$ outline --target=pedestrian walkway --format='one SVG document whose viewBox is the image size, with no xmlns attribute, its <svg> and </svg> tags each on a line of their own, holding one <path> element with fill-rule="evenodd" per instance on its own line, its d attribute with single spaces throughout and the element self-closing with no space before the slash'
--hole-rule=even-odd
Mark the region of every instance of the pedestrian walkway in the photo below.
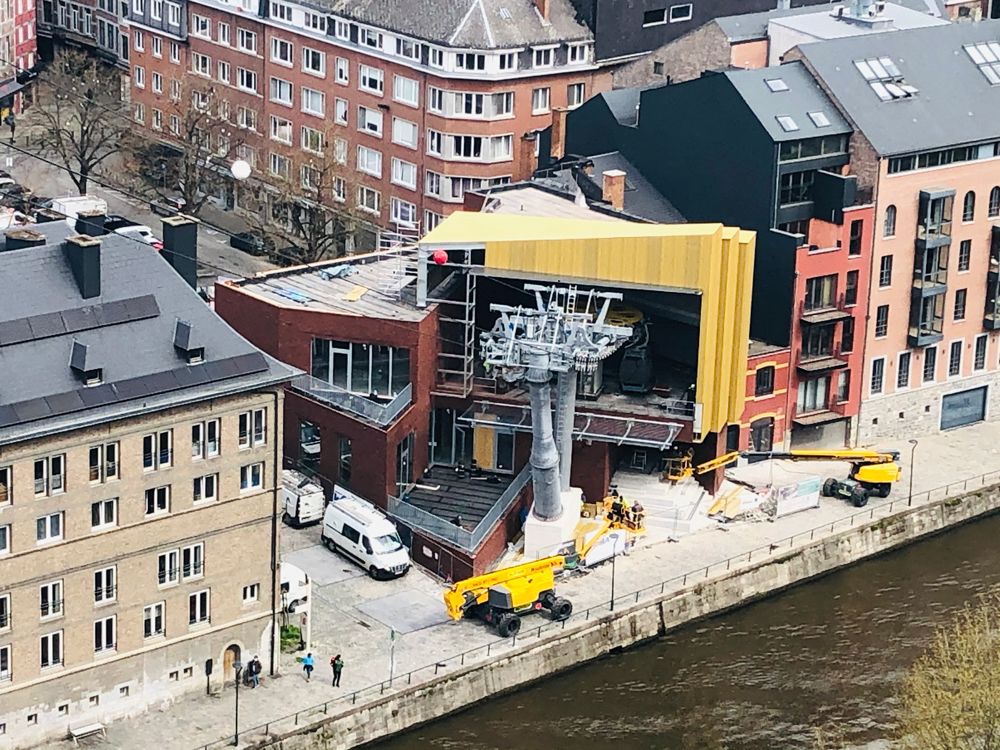
<svg viewBox="0 0 1000 750">
<path fill-rule="evenodd" d="M 358 608 L 386 590 L 345 565 L 346 577 L 313 591 L 313 651 L 318 665 L 311 683 L 306 683 L 296 657 L 282 656 L 283 677 L 265 680 L 259 689 L 241 692 L 242 743 L 262 738 L 264 731 L 285 732 L 329 713 L 342 713 L 354 702 L 360 704 L 455 668 L 481 662 L 512 647 L 510 639 L 500 639 L 479 622 L 446 622 L 395 637 L 394 664 L 390 667 L 390 628 Z M 652 596 L 663 592 L 681 588 L 684 574 L 709 575 L 724 573 L 727 559 L 742 556 L 734 565 L 744 564 L 748 555 L 768 555 L 772 550 L 795 548 L 841 530 L 858 510 L 840 500 L 824 499 L 821 507 L 769 522 L 741 522 L 707 528 L 679 540 L 641 547 L 612 566 L 606 565 L 558 583 L 559 594 L 574 601 L 575 613 L 566 624 L 567 629 L 587 616 L 586 608 L 597 607 L 605 613 L 613 584 L 619 609 L 633 603 L 631 592 L 653 586 Z M 913 505 L 918 505 L 942 498 L 944 485 L 952 496 L 981 486 L 985 472 L 994 472 L 985 482 L 1000 481 L 1000 423 L 985 423 L 955 431 L 921 438 L 914 452 Z M 215 698 L 196 693 L 171 705 L 108 728 L 108 745 L 120 748 L 155 747 L 159 750 L 191 750 L 207 746 L 220 748 L 232 740 L 234 697 L 232 689 Z M 904 442 L 900 447 L 904 477 L 887 500 L 875 501 L 861 512 L 876 518 L 908 504 L 910 445 Z M 527 619 L 520 639 L 550 637 L 560 631 L 542 616 Z M 334 653 L 342 653 L 345 661 L 341 688 L 332 687 L 329 660 Z M 409 585 L 439 599 L 442 589 L 425 576 L 416 576 Z M 839 466 L 823 463 L 819 469 L 836 477 Z M 301 552 L 308 539 L 299 535 L 290 544 Z M 796 464 L 796 471 L 809 471 L 809 465 Z M 396 679 L 389 686 L 390 668 Z"/>
</svg>

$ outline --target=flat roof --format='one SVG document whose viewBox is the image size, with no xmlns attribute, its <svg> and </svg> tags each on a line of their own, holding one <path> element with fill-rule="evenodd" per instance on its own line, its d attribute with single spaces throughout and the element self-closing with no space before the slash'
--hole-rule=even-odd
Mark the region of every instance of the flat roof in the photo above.
<svg viewBox="0 0 1000 750">
<path fill-rule="evenodd" d="M 568 195 L 560 195 L 529 185 L 518 185 L 508 189 L 485 192 L 488 198 L 482 213 L 524 216 L 567 218 L 610 222 L 623 221 L 619 218 L 593 210 L 585 202 L 581 205 Z"/>
<path fill-rule="evenodd" d="M 891 3 L 886 3 L 885 7 L 876 18 L 889 22 L 888 26 L 870 25 L 862 21 L 836 17 L 830 10 L 813 13 L 776 18 L 769 21 L 768 26 L 780 26 L 821 39 L 831 39 L 881 33 L 891 33 L 899 30 L 948 25 L 948 21 L 931 15 L 926 11 L 920 11 Z"/>
</svg>

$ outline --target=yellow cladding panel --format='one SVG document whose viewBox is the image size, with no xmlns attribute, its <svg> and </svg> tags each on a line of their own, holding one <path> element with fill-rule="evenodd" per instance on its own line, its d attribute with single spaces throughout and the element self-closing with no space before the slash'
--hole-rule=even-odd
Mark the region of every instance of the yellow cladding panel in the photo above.
<svg viewBox="0 0 1000 750">
<path fill-rule="evenodd" d="M 744 405 L 755 233 L 717 224 L 687 224 L 665 225 L 556 219 L 459 212 L 448 217 L 419 243 L 429 249 L 449 245 L 486 247 L 485 267 L 523 273 L 527 276 L 543 274 L 594 280 L 600 282 L 640 284 L 649 288 L 686 289 L 701 295 L 701 318 L 695 399 L 702 404 L 702 434 L 719 431 L 728 423 L 739 423 Z"/>
</svg>

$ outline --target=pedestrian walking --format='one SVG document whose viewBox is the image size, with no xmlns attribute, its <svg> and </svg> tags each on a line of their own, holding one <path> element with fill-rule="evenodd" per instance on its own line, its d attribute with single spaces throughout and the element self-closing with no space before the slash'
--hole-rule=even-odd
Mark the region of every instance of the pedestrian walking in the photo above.
<svg viewBox="0 0 1000 750">
<path fill-rule="evenodd" d="M 332 681 L 332 686 L 339 687 L 340 683 L 341 675 L 344 664 L 344 662 L 340 654 L 338 654 L 332 658 L 330 662 L 333 674 Z"/>
<path fill-rule="evenodd" d="M 307 682 L 311 680 L 311 674 L 314 668 L 314 659 L 310 651 L 303 659 L 303 669 L 305 673 Z"/>
<path fill-rule="evenodd" d="M 10 142 L 12 145 L 15 141 L 15 134 L 16 122 L 13 114 L 11 113 L 6 116 L 4 121 L 8 126 L 10 130 Z"/>
<path fill-rule="evenodd" d="M 257 655 L 255 655 L 250 663 L 249 668 L 251 679 L 251 687 L 256 688 L 260 683 L 260 675 L 262 667 L 261 663 Z"/>
</svg>

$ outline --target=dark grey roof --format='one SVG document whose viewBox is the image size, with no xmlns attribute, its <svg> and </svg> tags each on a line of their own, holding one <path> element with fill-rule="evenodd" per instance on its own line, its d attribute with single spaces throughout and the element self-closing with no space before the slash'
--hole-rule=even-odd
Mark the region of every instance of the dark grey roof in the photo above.
<svg viewBox="0 0 1000 750">
<path fill-rule="evenodd" d="M 604 92 L 600 95 L 619 124 L 632 127 L 637 126 L 641 88 L 623 88 Z"/>
<path fill-rule="evenodd" d="M 775 19 L 814 13 L 828 12 L 839 4 L 850 8 L 850 2 L 832 2 L 828 4 L 802 6 L 794 8 L 778 8 L 767 11 L 720 17 L 714 20 L 731 43 L 735 43 L 766 38 L 768 22 Z M 941 0 L 893 0 L 894 4 L 922 12 L 937 18 L 947 17 Z"/>
<path fill-rule="evenodd" d="M 603 186 L 603 175 L 606 171 L 619 170 L 626 172 L 626 186 L 624 196 L 624 209 L 626 213 L 658 223 L 681 223 L 685 221 L 681 213 L 642 175 L 640 171 L 618 151 L 606 154 L 590 157 L 594 164 L 593 182 L 599 186 Z"/>
<path fill-rule="evenodd" d="M 0 298 L 0 444 L 11 442 L 224 395 L 275 385 L 295 375 L 296 371 L 264 355 L 221 320 L 164 260 L 159 254 L 127 238 L 114 234 L 101 238 L 101 295 L 83 300 L 60 243 L 71 232 L 62 221 L 36 226 L 53 244 L 0 252 L 0 283 L 5 292 Z M 173 346 L 177 319 L 191 322 L 205 348 L 204 363 L 189 366 Z M 101 369 L 103 384 L 88 388 L 81 382 L 80 371 Z"/>
<path fill-rule="evenodd" d="M 798 140 L 829 135 L 850 133 L 852 129 L 801 62 L 796 61 L 788 64 L 752 70 L 731 71 L 724 73 L 775 142 Z M 820 128 L 809 115 L 818 112 L 825 114 L 829 125 Z M 781 80 L 788 89 L 772 92 L 767 81 Z M 790 117 L 798 129 L 786 130 L 779 122 L 779 118 Z M 822 42 L 810 46 L 821 46 L 830 42 Z"/>
<path fill-rule="evenodd" d="M 549 20 L 546 24 L 535 9 L 532 0 L 425 0 L 417 5 L 399 0 L 307 0 L 311 4 L 340 16 L 444 46 L 479 49 L 507 49 L 527 45 L 594 39 L 588 28 L 577 20 L 569 0 L 550 0 Z"/>
<path fill-rule="evenodd" d="M 801 46 L 801 53 L 848 115 L 881 155 L 892 155 L 972 143 L 1000 137 L 1000 86 L 992 86 L 963 49 L 964 44 L 1000 40 L 1000 20 L 986 20 L 976 23 L 966 23 L 835 40 Z M 856 68 L 852 61 L 883 56 L 891 58 L 900 70 L 906 83 L 918 89 L 918 93 L 904 99 L 881 101 Z"/>
</svg>

